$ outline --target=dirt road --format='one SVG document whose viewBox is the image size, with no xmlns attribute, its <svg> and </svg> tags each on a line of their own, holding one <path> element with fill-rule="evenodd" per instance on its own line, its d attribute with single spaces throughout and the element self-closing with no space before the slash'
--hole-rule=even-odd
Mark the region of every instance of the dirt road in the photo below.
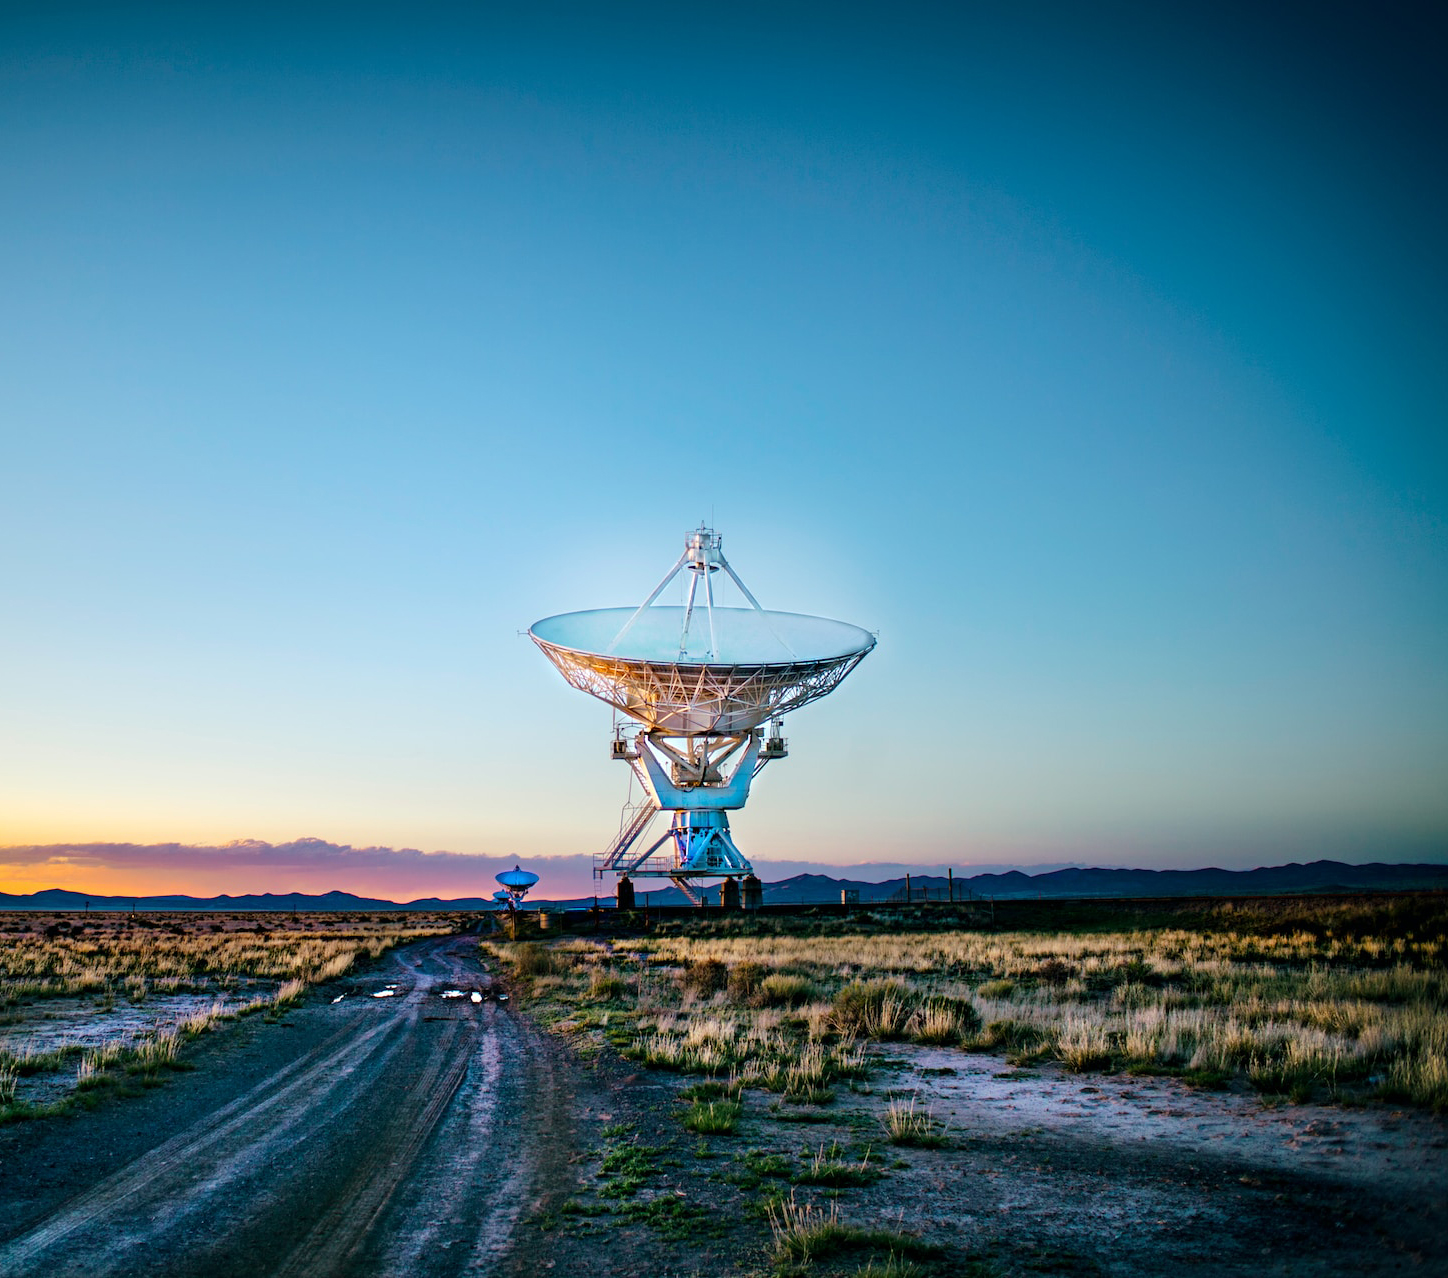
<svg viewBox="0 0 1448 1278">
<path fill-rule="evenodd" d="M 505 1259 L 520 1212 L 568 1159 L 568 1088 L 545 1043 L 487 993 L 474 938 L 454 937 L 414 944 L 391 954 L 336 1003 L 316 995 L 283 1026 L 241 1026 L 227 1032 L 249 1040 L 208 1047 L 197 1071 L 148 1096 L 96 1113 L 11 1130 L 0 1143 L 0 1273 L 60 1275 L 444 1275 L 490 1272 Z"/>
</svg>

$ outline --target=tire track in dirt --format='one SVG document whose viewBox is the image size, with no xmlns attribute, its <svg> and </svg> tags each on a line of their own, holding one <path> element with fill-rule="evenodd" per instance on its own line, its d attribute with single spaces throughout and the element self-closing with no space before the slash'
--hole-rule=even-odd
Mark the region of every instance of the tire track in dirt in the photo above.
<svg viewBox="0 0 1448 1278">
<path fill-rule="evenodd" d="M 526 1155 L 514 1148 L 514 1173 L 476 1229 L 465 1272 L 471 1275 L 495 1272 L 536 1274 L 537 1258 L 511 1251 L 513 1233 L 531 1194 L 540 1194 L 539 1205 L 568 1195 L 577 1182 L 570 1158 L 575 1137 L 573 1093 L 551 1066 L 547 1054 L 530 1031 L 520 1044 L 532 1064 L 532 1102 L 527 1128 Z"/>
<path fill-rule="evenodd" d="M 193 1198 L 183 1196 L 183 1183 L 194 1178 L 194 1168 L 218 1147 L 249 1127 L 265 1124 L 275 1110 L 290 1110 L 279 1121 L 269 1124 L 239 1152 L 260 1154 L 264 1146 L 280 1143 L 357 1063 L 374 1053 L 376 1040 L 396 1030 L 396 1024 L 379 1025 L 355 1039 L 344 1029 L 326 1044 L 90 1190 L 24 1236 L 0 1247 L 0 1273 L 22 1273 L 46 1252 L 123 1211 L 131 1201 L 145 1196 L 154 1197 L 162 1184 L 175 1187 L 177 1208 L 199 1206 Z M 220 1165 L 211 1178 L 212 1188 L 219 1188 L 228 1178 Z M 158 1215 L 152 1215 L 150 1233 L 163 1223 Z"/>
<path fill-rule="evenodd" d="M 540 1153 L 501 1161 L 488 1137 L 500 1127 L 499 1098 L 506 1096 L 511 1118 L 525 1117 L 533 1097 L 554 1092 L 547 1061 L 520 1025 L 494 1004 L 437 1000 L 443 983 L 474 987 L 486 981 L 477 968 L 475 942 L 453 939 L 421 944 L 396 955 L 387 976 L 411 987 L 383 1006 L 360 997 L 341 1007 L 312 1006 L 299 1016 L 345 1022 L 316 1047 L 67 1203 L 18 1237 L 0 1245 L 0 1271 L 8 1275 L 250 1274 L 317 1275 L 363 1273 L 438 1274 L 492 1268 L 505 1252 L 530 1183 L 544 1165 Z M 469 1236 L 469 1245 L 439 1248 L 430 1245 L 440 1215 Z M 473 1136 L 461 1151 L 434 1138 Z M 567 1120 L 545 1124 L 567 1141 Z M 446 1005 L 449 1015 L 422 1016 Z"/>
<path fill-rule="evenodd" d="M 469 1042 L 458 1043 L 459 1032 L 448 1033 L 440 1051 L 415 1085 L 407 1106 L 368 1159 L 356 1168 L 346 1188 L 277 1273 L 278 1278 L 300 1278 L 344 1272 L 413 1165 L 467 1072 L 471 1055 Z"/>
</svg>

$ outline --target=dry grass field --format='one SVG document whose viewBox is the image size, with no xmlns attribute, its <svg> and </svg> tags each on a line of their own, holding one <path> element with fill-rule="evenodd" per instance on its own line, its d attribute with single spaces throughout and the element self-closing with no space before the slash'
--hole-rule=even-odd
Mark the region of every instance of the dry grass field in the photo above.
<svg viewBox="0 0 1448 1278">
<path fill-rule="evenodd" d="M 231 1018 L 259 1013 L 274 1016 L 309 985 L 341 977 L 362 959 L 375 958 L 402 941 L 454 931 L 452 923 L 426 915 L 265 915 L 249 914 L 0 916 L 0 1122 L 31 1117 L 158 1083 L 167 1069 L 184 1068 L 181 1050 L 186 1041 Z"/>
<path fill-rule="evenodd" d="M 637 1101 L 590 1158 L 574 1192 L 544 1223 L 562 1256 L 584 1256 L 600 1234 L 646 1224 L 675 1246 L 724 1248 L 717 1271 L 832 1276 L 1158 1271 L 1168 1256 L 1210 1272 L 1252 1272 L 1263 1256 L 1296 1257 L 1289 1272 L 1330 1273 L 1347 1234 L 1323 1235 L 1317 1212 L 1338 1223 L 1355 1204 L 1353 1241 L 1369 1274 L 1422 1254 L 1362 1186 L 1432 1195 L 1448 1100 L 1448 900 L 1429 895 L 1326 903 L 1221 904 L 1145 922 L 1006 931 L 930 915 L 803 919 L 698 918 L 632 937 L 483 942 L 531 1017 L 568 1042 L 575 1056 Z M 691 1185 L 731 1202 L 732 1231 L 717 1236 Z M 1235 1221 L 1229 1244 L 1185 1223 L 1218 1216 Z"/>
<path fill-rule="evenodd" d="M 1261 1093 L 1298 1100 L 1378 1097 L 1448 1111 L 1448 905 L 1430 897 L 1416 902 L 1383 900 L 1265 915 L 1248 906 L 1225 906 L 1197 926 L 1071 932 L 897 931 L 885 926 L 836 933 L 731 931 L 729 923 L 614 944 L 582 941 L 494 948 L 542 994 L 573 1008 L 570 1019 L 580 1026 L 606 1023 L 617 1046 L 646 1065 L 717 1076 L 802 1099 L 864 1074 L 864 1042 L 902 1040 L 999 1052 L 1018 1065 L 1054 1059 L 1075 1072 L 1114 1070 L 1174 1075 L 1201 1086 L 1246 1085 Z"/>
</svg>

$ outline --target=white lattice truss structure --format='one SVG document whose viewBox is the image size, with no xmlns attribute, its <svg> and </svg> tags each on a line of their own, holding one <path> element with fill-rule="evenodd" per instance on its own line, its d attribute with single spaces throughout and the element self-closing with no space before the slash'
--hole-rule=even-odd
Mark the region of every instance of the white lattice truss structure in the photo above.
<svg viewBox="0 0 1448 1278">
<path fill-rule="evenodd" d="M 567 649 L 532 636 L 570 685 L 603 701 L 629 717 L 673 735 L 727 734 L 777 718 L 831 693 L 868 653 L 854 652 L 842 656 L 783 664 L 755 665 L 683 664 L 652 662 Z"/>
</svg>

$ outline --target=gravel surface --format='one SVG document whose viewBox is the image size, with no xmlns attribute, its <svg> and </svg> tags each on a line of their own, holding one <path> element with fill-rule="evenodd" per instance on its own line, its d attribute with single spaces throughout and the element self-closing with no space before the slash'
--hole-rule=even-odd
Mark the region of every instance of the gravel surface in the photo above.
<svg viewBox="0 0 1448 1278">
<path fill-rule="evenodd" d="M 478 962 L 475 937 L 423 941 L 392 952 L 338 1001 L 339 987 L 316 992 L 279 1027 L 245 1021 L 215 1034 L 189 1058 L 199 1067 L 154 1092 L 86 1113 L 0 1129 L 0 1273 L 8 1275 L 453 1274 L 494 1270 L 506 1262 L 516 1222 L 567 1160 L 571 1103 L 567 1072 L 557 1067 L 557 1049 L 496 1001 Z"/>
</svg>

